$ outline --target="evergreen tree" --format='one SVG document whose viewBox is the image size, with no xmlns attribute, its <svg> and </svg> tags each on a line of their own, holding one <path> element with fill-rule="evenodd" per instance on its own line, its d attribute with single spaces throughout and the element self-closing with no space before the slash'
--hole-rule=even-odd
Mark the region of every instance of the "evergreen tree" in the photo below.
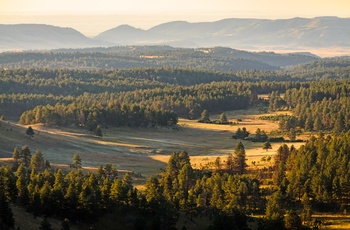
<svg viewBox="0 0 350 230">
<path fill-rule="evenodd" d="M 296 139 L 296 132 L 294 128 L 291 128 L 288 133 L 288 136 L 291 141 L 295 141 Z"/>
<path fill-rule="evenodd" d="M 310 200 L 309 196 L 305 193 L 301 199 L 303 207 L 301 215 L 301 218 L 304 223 L 310 223 L 312 220 L 312 212 Z"/>
<path fill-rule="evenodd" d="M 56 173 L 54 174 L 55 178 L 55 181 L 52 188 L 51 193 L 52 200 L 55 207 L 56 212 L 60 213 L 62 211 L 63 207 L 63 203 L 66 186 L 65 183 L 64 176 L 61 169 L 58 169 Z"/>
<path fill-rule="evenodd" d="M 18 162 L 20 159 L 20 151 L 18 147 L 16 146 L 14 149 L 14 151 L 12 157 L 15 162 Z"/>
<path fill-rule="evenodd" d="M 221 170 L 222 162 L 221 164 L 221 159 L 222 158 L 218 157 L 215 159 L 214 166 L 215 164 L 215 168 L 218 172 L 219 171 Z"/>
<path fill-rule="evenodd" d="M 28 135 L 30 137 L 34 137 L 34 131 L 31 126 L 29 126 L 26 131 L 26 135 Z"/>
<path fill-rule="evenodd" d="M 5 193 L 1 192 L 0 197 L 0 229 L 10 229 L 14 228 L 15 222 L 15 221 L 12 210 L 10 206 L 8 201 L 6 199 Z"/>
<path fill-rule="evenodd" d="M 23 146 L 21 152 L 20 156 L 21 156 L 22 161 L 26 167 L 28 167 L 31 159 L 31 152 L 28 146 L 26 145 L 27 146 Z"/>
<path fill-rule="evenodd" d="M 269 220 L 282 220 L 283 216 L 282 206 L 281 201 L 282 203 L 282 198 L 280 192 L 278 191 L 272 194 L 266 206 L 266 212 L 265 217 Z"/>
<path fill-rule="evenodd" d="M 284 223 L 285 227 L 287 230 L 291 230 L 302 229 L 302 223 L 300 218 L 295 211 L 287 211 L 286 216 L 284 218 Z"/>
<path fill-rule="evenodd" d="M 77 152 L 75 155 L 74 153 L 73 159 L 72 157 L 74 167 L 77 168 L 81 168 L 82 164 L 82 161 L 79 154 Z"/>
<path fill-rule="evenodd" d="M 96 135 L 100 137 L 104 136 L 103 135 L 103 133 L 100 125 L 98 125 L 95 131 Z"/>
<path fill-rule="evenodd" d="M 29 199 L 27 177 L 27 173 L 24 164 L 20 164 L 16 172 L 17 181 L 16 179 L 16 186 L 18 193 L 19 202 L 24 205 L 28 204 Z"/>
<path fill-rule="evenodd" d="M 31 167 L 37 170 L 40 170 L 44 168 L 44 158 L 42 153 L 40 149 L 37 149 L 34 155 L 32 156 L 31 161 Z"/>
<path fill-rule="evenodd" d="M 219 121 L 221 124 L 227 124 L 228 122 L 228 120 L 225 114 L 226 113 L 222 113 L 220 116 Z"/>
<path fill-rule="evenodd" d="M 236 145 L 234 149 L 234 153 L 233 160 L 234 171 L 235 171 L 240 174 L 244 174 L 247 165 L 246 164 L 246 155 L 244 146 L 240 140 Z"/>
<path fill-rule="evenodd" d="M 208 110 L 203 110 L 203 113 L 202 111 L 200 121 L 205 122 L 209 122 L 210 120 L 210 118 Z"/>
<path fill-rule="evenodd" d="M 272 149 L 271 143 L 269 142 L 264 142 L 263 147 L 262 148 L 267 151 L 269 150 L 267 149 Z"/>
</svg>

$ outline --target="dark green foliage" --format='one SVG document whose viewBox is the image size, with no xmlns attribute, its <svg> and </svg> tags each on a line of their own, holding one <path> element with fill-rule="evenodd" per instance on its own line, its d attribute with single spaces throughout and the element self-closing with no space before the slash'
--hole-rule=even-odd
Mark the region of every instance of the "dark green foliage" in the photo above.
<svg viewBox="0 0 350 230">
<path fill-rule="evenodd" d="M 82 164 L 82 161 L 80 156 L 77 152 L 76 155 L 75 153 L 72 159 L 72 162 L 75 168 L 81 168 Z"/>
<path fill-rule="evenodd" d="M 219 212 L 217 209 L 215 213 L 214 211 L 214 216 L 213 225 L 209 226 L 208 230 L 247 230 L 249 229 L 247 223 L 247 217 L 241 213 L 240 212 L 236 212 L 232 215 L 229 216 Z"/>
<path fill-rule="evenodd" d="M 208 110 L 203 110 L 203 112 L 201 114 L 200 121 L 203 122 L 210 122 L 210 116 Z"/>
<path fill-rule="evenodd" d="M 62 222 L 61 230 L 70 230 L 71 228 L 70 227 L 70 223 L 68 219 L 66 217 Z"/>
<path fill-rule="evenodd" d="M 37 149 L 34 155 L 32 156 L 31 161 L 31 167 L 37 170 L 42 170 L 44 167 L 44 158 L 42 153 L 40 149 Z"/>
<path fill-rule="evenodd" d="M 221 124 L 228 124 L 228 120 L 225 114 L 226 113 L 222 113 L 220 116 L 219 121 Z"/>
<path fill-rule="evenodd" d="M 259 127 L 256 131 L 256 133 L 255 135 L 252 139 L 253 142 L 266 142 L 268 141 L 268 137 L 265 131 L 264 130 L 260 130 L 260 129 Z"/>
<path fill-rule="evenodd" d="M 18 147 L 16 146 L 14 149 L 14 151 L 12 157 L 15 162 L 18 162 L 19 161 L 21 156 L 20 155 L 20 151 Z"/>
<path fill-rule="evenodd" d="M 84 175 L 81 170 L 73 170 L 66 174 L 59 169 L 55 173 L 48 169 L 38 170 L 33 166 L 29 174 L 24 164 L 20 164 L 15 174 L 7 167 L 0 168 L 0 189 L 5 192 L 7 198 L 13 200 L 10 195 L 15 195 L 18 204 L 23 206 L 35 216 L 55 216 L 75 221 L 91 223 L 106 213 L 113 212 L 117 215 L 123 215 L 124 211 L 131 212 L 135 217 L 134 221 L 140 221 L 145 229 L 170 229 L 174 227 L 178 217 L 178 211 L 181 210 L 195 215 L 200 213 L 208 218 L 215 213 L 211 211 L 215 209 L 221 214 L 214 219 L 212 226 L 218 228 L 229 223 L 233 229 L 245 229 L 247 222 L 244 212 L 254 212 L 261 205 L 259 181 L 251 178 L 240 176 L 236 174 L 232 175 L 216 173 L 212 174 L 203 174 L 192 169 L 187 151 L 174 152 L 169 160 L 168 166 L 165 172 L 156 177 L 149 178 L 146 184 L 146 188 L 142 195 L 133 187 L 131 175 L 127 173 L 120 179 L 116 178 L 116 171 L 115 166 L 108 164 L 100 167 L 97 173 Z M 41 228 L 46 229 L 51 228 L 48 220 L 44 218 Z M 65 220 L 62 224 L 62 229 L 69 229 L 68 225 Z M 134 227 L 143 228 L 139 223 L 134 222 Z M 242 146 L 238 145 L 236 151 L 243 151 Z M 8 180 L 8 184 L 3 182 Z"/>
<path fill-rule="evenodd" d="M 100 137 L 104 136 L 103 135 L 102 130 L 100 126 L 97 126 L 96 130 L 95 131 L 96 135 Z"/>
<path fill-rule="evenodd" d="M 0 229 L 10 229 L 14 228 L 15 222 L 15 221 L 12 210 L 8 201 L 3 191 L 1 191 L 0 196 Z"/>
<path fill-rule="evenodd" d="M 41 230 L 52 230 L 51 225 L 51 224 L 46 216 L 41 223 L 40 227 L 38 228 Z"/>
<path fill-rule="evenodd" d="M 249 136 L 250 133 L 247 131 L 245 127 L 241 128 L 243 129 L 239 128 L 237 129 L 235 134 L 233 136 L 234 139 L 243 139 Z"/>
<path fill-rule="evenodd" d="M 26 131 L 26 135 L 28 135 L 30 137 L 34 137 L 34 133 L 35 135 L 34 131 L 31 126 L 29 126 Z"/>
<path fill-rule="evenodd" d="M 285 214 L 284 221 L 285 229 L 290 230 L 297 230 L 302 229 L 302 222 L 300 218 L 295 211 L 289 210 L 291 211 L 287 211 L 286 216 Z"/>
<path fill-rule="evenodd" d="M 282 197 L 279 191 L 278 191 L 274 193 L 273 193 L 268 201 L 267 205 L 266 206 L 266 211 L 265 215 L 268 220 L 277 221 L 282 220 L 283 218 L 282 198 Z"/>
<path fill-rule="evenodd" d="M 240 140 L 236 145 L 234 149 L 233 162 L 233 171 L 240 174 L 244 174 L 245 173 L 246 165 L 246 157 L 245 150 L 244 146 Z"/>
<path fill-rule="evenodd" d="M 291 150 L 287 163 L 287 167 L 290 171 L 287 176 L 289 183 L 287 190 L 287 195 L 293 199 L 300 200 L 303 196 L 304 209 L 303 213 L 304 217 L 310 210 L 310 205 L 307 201 L 307 197 L 309 197 L 321 207 L 324 206 L 328 210 L 333 209 L 341 204 L 344 204 L 349 197 L 350 187 L 348 183 L 349 173 L 349 160 L 348 155 L 349 132 L 340 134 L 335 137 L 326 137 L 322 136 L 318 138 L 312 137 L 305 145 L 296 150 Z"/>
<path fill-rule="evenodd" d="M 271 143 L 267 141 L 267 142 L 264 143 L 262 147 L 264 150 L 268 151 L 268 149 L 272 149 Z"/>
<path fill-rule="evenodd" d="M 27 167 L 28 167 L 31 160 L 31 152 L 28 146 L 26 145 L 27 146 L 23 146 L 21 150 L 20 157 L 22 163 Z"/>
</svg>

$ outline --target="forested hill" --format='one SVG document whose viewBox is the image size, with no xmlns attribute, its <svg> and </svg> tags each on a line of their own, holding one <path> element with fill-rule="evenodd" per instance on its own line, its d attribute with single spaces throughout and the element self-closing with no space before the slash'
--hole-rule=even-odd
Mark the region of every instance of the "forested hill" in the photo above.
<svg viewBox="0 0 350 230">
<path fill-rule="evenodd" d="M 311 50 L 323 48 L 327 49 L 342 48 L 349 49 L 350 45 L 350 18 L 324 17 L 318 17 L 316 18 L 299 18 L 268 20 L 269 19 L 240 19 L 234 18 L 211 22 L 205 22 L 191 23 L 183 21 L 175 21 L 161 24 L 147 30 L 138 29 L 128 25 L 122 25 L 103 32 L 94 38 L 89 38 L 77 31 L 71 28 L 65 28 L 47 25 L 32 24 L 0 25 L 0 51 L 27 50 L 67 48 L 77 48 L 135 45 L 166 45 L 191 48 L 223 46 L 240 49 L 259 50 Z"/>
<path fill-rule="evenodd" d="M 127 26 L 120 26 L 100 34 L 96 37 L 101 40 L 118 43 L 119 45 L 142 44 L 165 44 L 180 47 L 226 46 L 244 49 L 256 49 L 265 47 L 290 50 L 294 49 L 321 48 L 330 48 L 337 44 L 341 47 L 350 47 L 350 18 L 324 17 L 310 18 L 303 18 L 281 19 L 274 20 L 262 19 L 240 19 L 234 18 L 211 22 L 205 22 L 191 23 L 184 21 L 175 21 L 162 24 L 154 27 L 148 30 L 142 30 Z"/>
<path fill-rule="evenodd" d="M 53 49 L 62 48 L 76 48 L 89 47 L 100 46 L 107 43 L 97 42 L 92 39 L 88 38 L 79 32 L 71 28 L 66 28 L 48 25 L 36 24 L 18 24 L 14 25 L 0 25 L 0 51 L 13 50 Z"/>
<path fill-rule="evenodd" d="M 0 53 L 0 68 L 14 69 L 19 68 L 40 68 L 59 69 L 63 68 L 91 70 L 92 69 L 126 69 L 131 68 L 152 67 L 159 68 L 166 67 L 187 68 L 225 72 L 230 71 L 238 71 L 250 69 L 261 70 L 275 70 L 282 67 L 301 64 L 314 61 L 320 58 L 311 54 L 292 53 L 290 54 L 281 54 L 270 52 L 250 52 L 222 47 L 192 49 L 182 48 L 175 48 L 168 46 L 131 46 L 127 47 L 94 48 L 76 49 L 63 49 L 45 52 L 22 52 Z"/>
</svg>

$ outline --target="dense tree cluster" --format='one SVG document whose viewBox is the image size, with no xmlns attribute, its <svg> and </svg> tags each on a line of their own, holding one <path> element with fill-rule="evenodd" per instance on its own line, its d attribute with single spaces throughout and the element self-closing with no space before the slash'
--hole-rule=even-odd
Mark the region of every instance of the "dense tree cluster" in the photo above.
<svg viewBox="0 0 350 230">
<path fill-rule="evenodd" d="M 137 106 L 127 106 L 125 103 L 123 106 L 117 105 L 112 105 L 105 108 L 94 106 L 96 107 L 86 107 L 80 106 L 75 103 L 73 103 L 66 106 L 61 104 L 57 104 L 54 106 L 46 105 L 48 106 L 38 106 L 31 110 L 25 112 L 21 115 L 19 123 L 24 124 L 29 124 L 40 123 L 63 126 L 73 125 L 86 127 L 90 131 L 95 131 L 101 135 L 101 126 L 120 126 L 141 127 L 171 126 L 177 124 L 178 119 L 176 113 L 160 110 L 147 109 Z"/>
<path fill-rule="evenodd" d="M 97 69 L 123 69 L 149 67 L 157 68 L 165 66 L 169 66 L 179 68 L 194 68 L 198 69 L 222 71 L 251 69 L 264 70 L 273 70 L 279 68 L 256 60 L 231 57 L 231 55 L 219 55 L 218 51 L 213 55 L 198 49 L 186 49 L 167 47 L 144 46 L 146 47 L 123 47 L 101 48 L 74 50 L 64 50 L 45 52 L 35 52 L 5 53 L 0 55 L 0 68 L 9 68 L 13 69 L 22 68 L 39 68 L 62 69 L 82 69 L 86 70 Z M 284 57 L 288 59 L 293 59 L 291 58 Z"/>
<path fill-rule="evenodd" d="M 115 166 L 108 164 L 99 167 L 96 173 L 85 174 L 77 167 L 66 174 L 59 170 L 53 171 L 45 161 L 43 155 L 39 149 L 32 155 L 27 145 L 20 149 L 16 147 L 13 154 L 14 163 L 12 167 L 6 166 L 0 167 L 0 189 L 3 197 L 0 205 L 4 208 L 0 222 L 6 226 L 13 226 L 11 219 L 1 219 L 3 214 L 11 217 L 10 202 L 25 206 L 34 215 L 54 216 L 73 221 L 79 220 L 92 221 L 109 211 L 121 216 L 126 209 L 133 215 L 133 224 L 141 222 L 149 229 L 163 229 L 176 223 L 179 211 L 187 213 L 189 218 L 199 216 L 213 217 L 212 229 L 221 229 L 220 227 L 230 225 L 232 229 L 243 229 L 247 227 L 247 218 L 244 213 L 257 213 L 266 212 L 266 219 L 256 221 L 262 230 L 277 225 L 282 229 L 301 228 L 301 220 L 311 226 L 318 224 L 311 221 L 312 211 L 346 210 L 350 198 L 349 171 L 349 154 L 350 133 L 346 132 L 333 137 L 321 135 L 317 138 L 313 137 L 298 149 L 284 145 L 280 146 L 274 159 L 272 180 L 275 186 L 268 189 L 259 187 L 265 181 L 259 176 L 247 172 L 246 167 L 245 148 L 239 141 L 224 163 L 219 158 L 213 163 L 214 169 L 196 170 L 192 168 L 187 151 L 175 152 L 171 155 L 166 170 L 158 175 L 149 178 L 142 193 L 133 188 L 131 176 L 126 173 L 120 180 Z M 293 203 L 300 203 L 302 207 L 300 216 L 296 214 Z M 82 160 L 77 153 L 73 158 L 73 164 L 82 165 Z"/>
<path fill-rule="evenodd" d="M 311 82 L 309 87 L 302 87 L 298 89 L 294 88 L 287 90 L 283 98 L 273 92 L 271 95 L 269 108 L 272 110 L 288 107 L 293 110 L 293 116 L 279 116 L 278 119 L 280 122 L 280 129 L 286 132 L 292 129 L 302 128 L 307 131 L 320 131 L 324 130 L 338 132 L 347 131 L 350 127 L 350 117 L 349 102 L 350 83 L 348 80 L 338 81 L 329 81 Z"/>
<path fill-rule="evenodd" d="M 137 224 L 141 221 L 146 229 L 170 229 L 175 225 L 179 210 L 187 212 L 192 216 L 202 215 L 207 216 L 215 215 L 215 220 L 212 225 L 213 229 L 221 229 L 220 226 L 227 222 L 236 226 L 230 229 L 242 229 L 248 225 L 244 212 L 253 211 L 261 208 L 259 181 L 245 176 L 224 173 L 206 174 L 200 171 L 195 171 L 191 166 L 188 153 L 184 151 L 172 153 L 166 171 L 158 176 L 149 178 L 143 193 L 134 188 L 132 182 L 132 177 L 127 172 L 120 180 L 115 166 L 108 164 L 99 167 L 96 173 L 84 174 L 81 169 L 74 169 L 65 174 L 61 169 L 54 171 L 45 165 L 43 155 L 39 149 L 31 158 L 31 163 L 26 165 L 22 159 L 25 151 L 31 152 L 27 146 L 23 146 L 21 155 L 18 148 L 14 148 L 14 163 L 12 167 L 6 166 L 0 167 L 0 191 L 2 191 L 1 212 L 3 216 L 8 215 L 13 218 L 0 219 L 0 223 L 9 226 L 14 226 L 13 215 L 8 205 L 11 202 L 23 206 L 35 216 L 67 218 L 71 221 L 79 221 L 90 222 L 111 211 L 116 215 L 125 215 L 126 211 L 132 213 L 134 225 L 130 227 L 136 229 Z M 238 146 L 236 151 L 243 151 Z M 223 216 L 227 220 L 222 223 Z M 77 153 L 73 158 L 75 162 Z M 43 220 L 42 225 L 47 224 Z"/>
<path fill-rule="evenodd" d="M 328 137 L 321 136 L 318 138 L 311 138 L 306 144 L 296 151 L 291 151 L 290 155 L 286 164 L 290 172 L 287 177 L 289 184 L 286 191 L 286 195 L 293 199 L 301 199 L 305 194 L 315 202 L 330 205 L 335 205 L 335 208 L 340 208 L 341 205 L 346 205 L 350 197 L 349 174 L 349 152 L 348 148 L 350 132 L 340 134 L 335 137 L 326 136 Z"/>
</svg>

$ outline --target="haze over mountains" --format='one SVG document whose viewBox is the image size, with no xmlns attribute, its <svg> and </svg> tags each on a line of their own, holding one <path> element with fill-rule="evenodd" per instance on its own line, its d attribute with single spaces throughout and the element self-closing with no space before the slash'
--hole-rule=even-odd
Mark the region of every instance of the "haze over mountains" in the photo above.
<svg viewBox="0 0 350 230">
<path fill-rule="evenodd" d="M 0 25 L 0 51 L 13 50 L 44 49 L 71 48 L 99 47 L 134 45 L 168 45 L 176 47 L 185 47 L 189 48 L 223 46 L 239 49 L 260 50 L 301 50 L 325 48 L 350 48 L 350 18 L 326 17 L 318 17 L 310 19 L 301 18 L 270 20 L 266 19 L 228 19 L 212 22 L 207 22 L 191 23 L 183 21 L 175 21 L 161 24 L 147 30 L 138 29 L 128 25 L 122 25 L 104 32 L 93 38 L 89 38 L 74 29 L 57 27 L 46 25 L 23 24 L 19 25 Z"/>
</svg>

